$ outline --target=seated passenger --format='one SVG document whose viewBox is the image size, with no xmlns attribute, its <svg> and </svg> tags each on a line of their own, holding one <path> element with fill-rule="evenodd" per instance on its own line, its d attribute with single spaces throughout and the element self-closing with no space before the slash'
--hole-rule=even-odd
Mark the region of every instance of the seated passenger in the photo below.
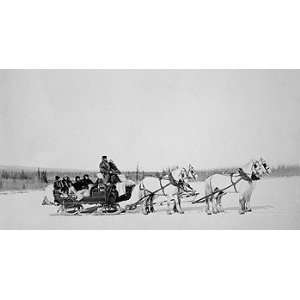
<svg viewBox="0 0 300 300">
<path fill-rule="evenodd" d="M 61 192 L 62 186 L 63 188 L 62 182 L 59 176 L 55 176 L 55 180 L 53 184 L 54 191 Z"/>
<path fill-rule="evenodd" d="M 59 198 L 63 193 L 63 185 L 61 180 L 59 176 L 55 176 L 55 180 L 53 184 L 53 189 L 54 203 L 59 203 Z"/>
<path fill-rule="evenodd" d="M 75 179 L 75 181 L 73 185 L 73 192 L 75 192 L 76 196 L 78 201 L 85 197 L 88 197 L 89 195 L 89 190 L 84 184 L 83 180 L 80 179 L 80 176 L 76 176 Z"/>
<path fill-rule="evenodd" d="M 64 176 L 62 180 L 62 184 L 63 186 L 62 191 L 67 194 L 69 194 L 69 189 L 71 188 L 72 184 L 72 182 L 70 178 L 68 177 L 70 176 Z"/>
<path fill-rule="evenodd" d="M 82 184 L 84 188 L 89 189 L 90 187 L 90 185 L 94 185 L 93 181 L 90 179 L 88 174 L 85 174 L 83 177 Z"/>
<path fill-rule="evenodd" d="M 79 191 L 83 189 L 82 180 L 81 181 L 80 176 L 76 176 L 75 179 L 75 183 L 74 181 L 73 186 L 75 190 L 75 191 Z"/>
</svg>

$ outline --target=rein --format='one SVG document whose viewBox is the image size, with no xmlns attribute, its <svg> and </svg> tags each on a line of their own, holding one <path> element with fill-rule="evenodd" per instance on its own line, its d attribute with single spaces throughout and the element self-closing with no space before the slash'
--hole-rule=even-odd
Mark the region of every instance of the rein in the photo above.
<svg viewBox="0 0 300 300">
<path fill-rule="evenodd" d="M 151 194 L 145 195 L 136 202 L 133 204 L 130 205 L 136 205 L 143 201 L 145 198 L 154 196 L 156 193 L 162 190 L 163 190 L 164 195 L 165 195 L 164 190 L 167 186 L 171 185 L 171 182 L 170 182 L 167 184 L 163 186 L 162 185 L 160 180 L 160 182 L 161 188 L 156 190 L 152 192 L 144 188 L 142 189 L 141 188 L 140 186 L 140 190 L 142 190 L 149 192 Z"/>
<path fill-rule="evenodd" d="M 234 186 L 235 190 L 236 191 L 237 191 L 236 188 L 236 184 L 240 182 L 241 180 L 245 180 L 245 179 L 241 177 L 235 182 L 233 182 L 232 177 L 234 176 L 231 176 L 231 182 L 233 183 L 228 186 L 220 190 L 215 191 L 210 194 L 200 198 L 201 199 L 198 199 L 192 202 L 192 204 L 195 204 L 200 202 L 205 199 L 206 199 L 211 196 L 218 193 L 221 193 L 233 186 Z"/>
<path fill-rule="evenodd" d="M 161 182 L 161 178 L 158 178 L 160 183 L 160 188 L 152 192 L 148 190 L 145 187 L 141 187 L 141 185 L 139 185 L 140 190 L 143 190 L 149 193 L 148 195 L 145 195 L 132 205 L 136 205 L 140 203 L 146 198 L 154 196 L 157 193 L 161 191 L 163 191 L 163 196 L 166 196 L 164 189 L 169 186 L 172 185 L 176 186 L 178 189 L 178 194 L 180 193 L 180 189 L 181 189 L 185 192 L 184 186 L 184 182 L 183 184 L 180 182 L 176 182 L 171 173 L 170 173 L 167 180 L 169 180 L 169 183 L 163 186 Z M 187 186 L 190 188 L 191 188 L 188 184 Z"/>
</svg>

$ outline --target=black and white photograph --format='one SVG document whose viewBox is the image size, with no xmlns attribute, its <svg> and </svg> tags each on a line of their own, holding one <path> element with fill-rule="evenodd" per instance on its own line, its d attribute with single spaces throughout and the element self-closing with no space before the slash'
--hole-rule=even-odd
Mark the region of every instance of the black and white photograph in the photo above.
<svg viewBox="0 0 300 300">
<path fill-rule="evenodd" d="M 75 0 L 0 0 L 0 298 L 7 300 L 51 300 L 55 299 L 88 300 L 148 300 L 163 299 L 214 300 L 299 299 L 300 239 L 300 79 L 299 2 L 292 0 L 245 0 L 151 0 Z"/>
<path fill-rule="evenodd" d="M 300 163 L 299 158 L 300 138 L 300 70 L 248 70 L 0 70 L 1 124 L 1 164 L 0 229 L 300 229 Z"/>
</svg>

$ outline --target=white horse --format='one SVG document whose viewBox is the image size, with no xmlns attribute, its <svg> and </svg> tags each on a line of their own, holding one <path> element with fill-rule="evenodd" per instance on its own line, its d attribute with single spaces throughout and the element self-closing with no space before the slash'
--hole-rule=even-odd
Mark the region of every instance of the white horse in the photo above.
<svg viewBox="0 0 300 300">
<path fill-rule="evenodd" d="M 226 194 L 231 193 L 239 193 L 240 214 L 244 214 L 246 212 L 251 212 L 250 203 L 251 196 L 255 187 L 255 181 L 260 180 L 264 174 L 271 174 L 271 170 L 265 160 L 261 158 L 260 160 L 253 160 L 241 168 L 236 172 L 227 175 L 223 174 L 215 174 L 207 178 L 204 185 L 205 189 L 206 203 L 206 211 L 209 216 L 213 213 L 224 212 L 221 202 L 221 198 Z"/>
<path fill-rule="evenodd" d="M 183 168 L 177 168 L 177 169 L 170 171 L 168 175 L 162 178 L 152 177 L 145 177 L 140 183 L 136 185 L 132 192 L 131 198 L 127 201 L 120 203 L 126 209 L 135 208 L 138 204 L 142 204 L 144 215 L 154 211 L 153 204 L 162 204 L 166 200 L 168 209 L 167 212 L 168 214 L 172 214 L 172 212 L 184 213 L 181 207 L 180 193 L 186 189 L 189 189 L 185 181 L 186 179 L 186 170 Z M 171 203 L 173 203 L 173 207 L 171 209 Z"/>
</svg>

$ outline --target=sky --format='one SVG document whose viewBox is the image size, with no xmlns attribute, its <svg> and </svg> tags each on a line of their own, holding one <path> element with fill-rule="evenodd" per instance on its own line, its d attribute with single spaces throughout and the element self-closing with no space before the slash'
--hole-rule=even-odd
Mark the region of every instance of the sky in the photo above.
<svg viewBox="0 0 300 300">
<path fill-rule="evenodd" d="M 284 164 L 300 164 L 300 71 L 296 70 L 0 70 L 0 164 L 60 168 L 68 168 L 97 170 L 102 155 L 106 155 L 115 161 L 121 170 L 134 170 L 138 164 L 142 170 L 159 170 L 171 166 L 191 163 L 198 169 L 237 166 L 247 163 L 250 159 L 262 156 L 273 165 Z"/>
</svg>

